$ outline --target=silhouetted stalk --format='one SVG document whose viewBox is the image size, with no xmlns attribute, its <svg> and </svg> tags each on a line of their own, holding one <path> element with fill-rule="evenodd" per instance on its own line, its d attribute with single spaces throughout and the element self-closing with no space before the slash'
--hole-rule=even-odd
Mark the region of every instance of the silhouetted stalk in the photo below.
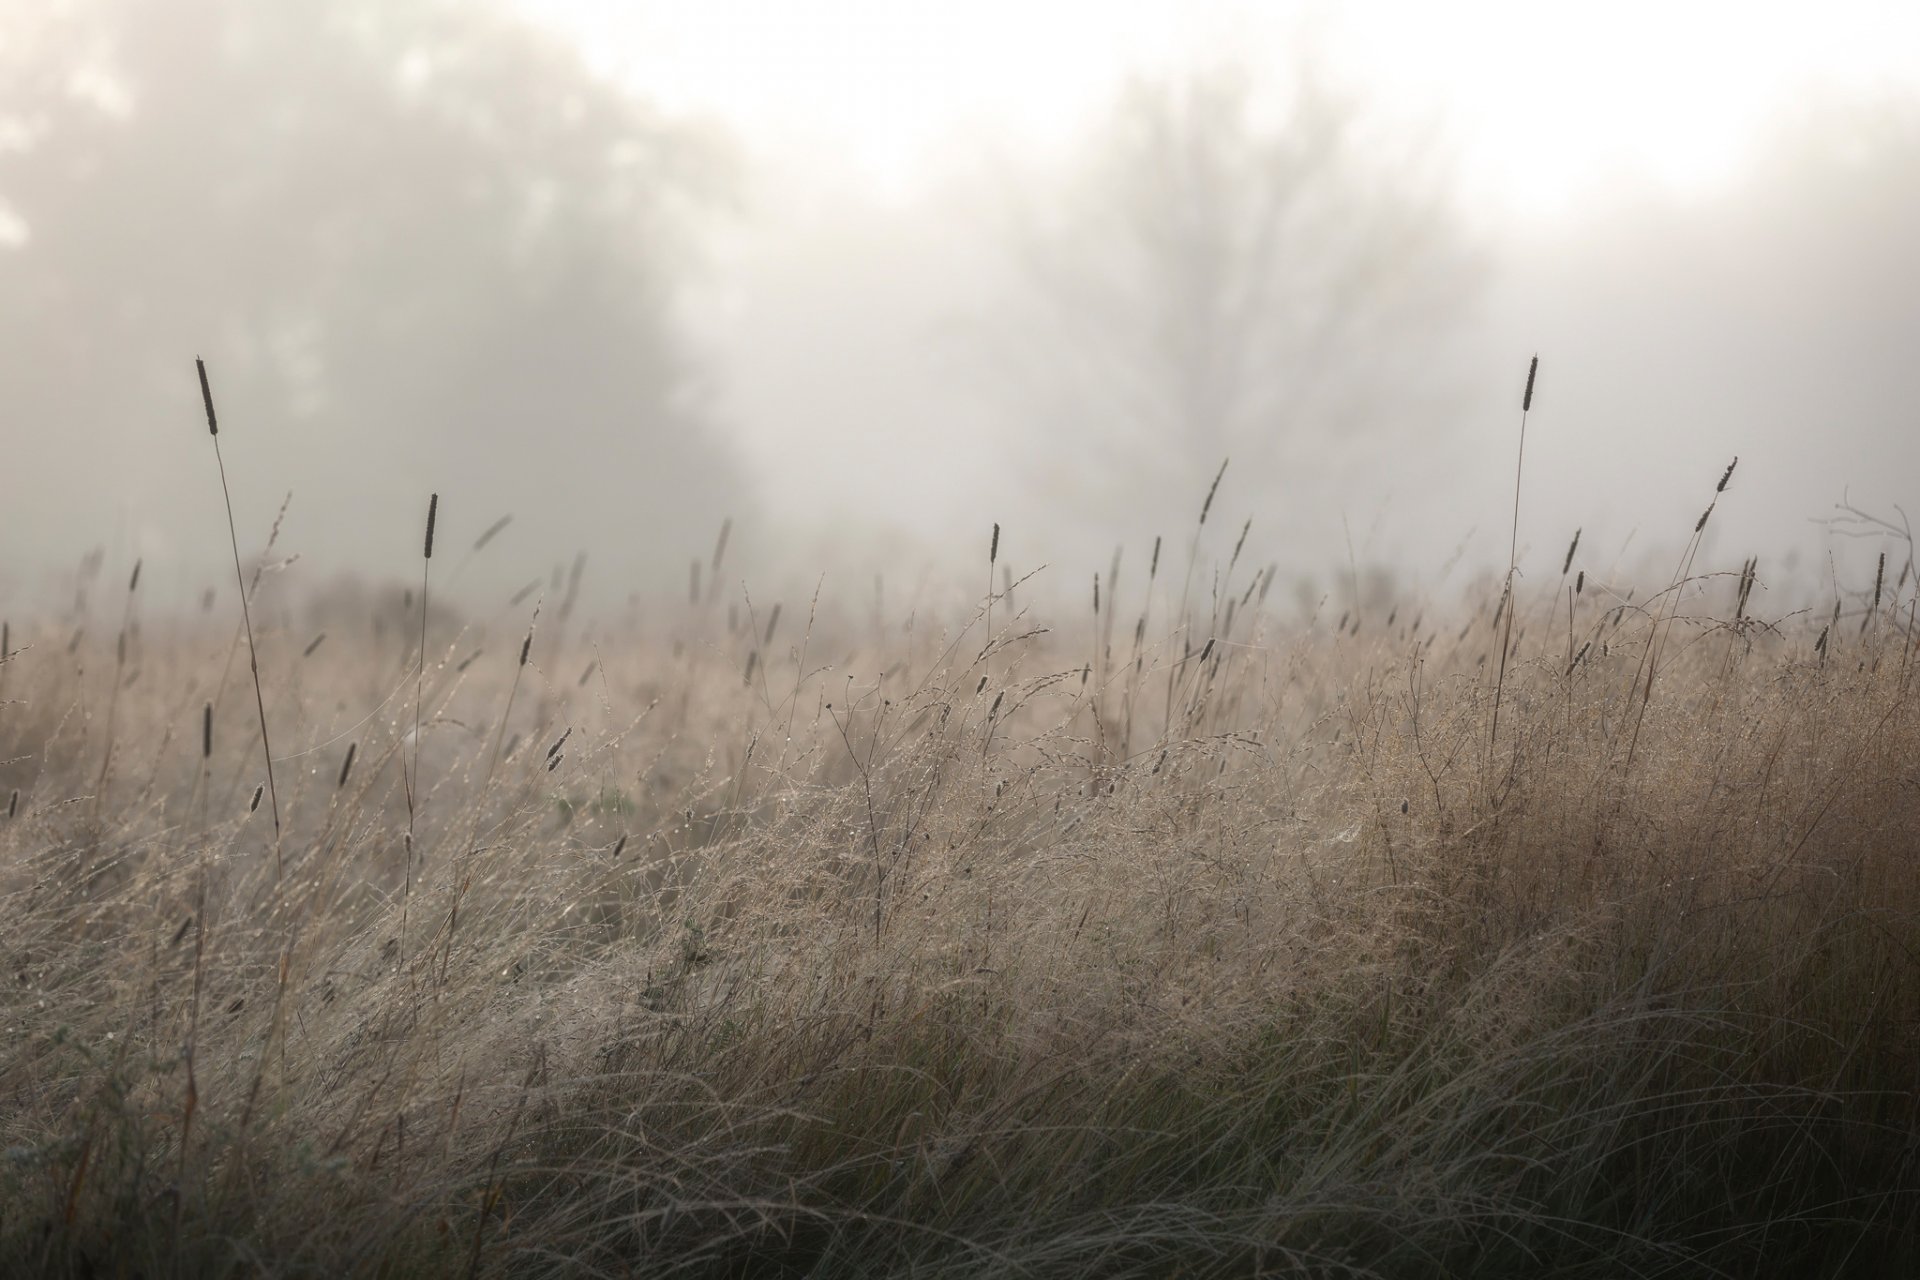
<svg viewBox="0 0 1920 1280">
<path fill-rule="evenodd" d="M 1524 457 L 1525 430 L 1538 368 L 1538 354 L 1531 359 L 1524 393 L 1516 471 L 1515 494 L 1510 547 L 1510 558 L 1503 595 L 1504 626 L 1489 743 L 1490 755 L 1497 738 L 1500 708 L 1509 653 L 1514 611 L 1513 586 L 1517 563 L 1517 535 Z"/>
<path fill-rule="evenodd" d="M 218 440 L 216 415 L 203 359 L 195 358 L 210 434 L 213 440 L 227 514 L 238 588 L 249 649 L 249 657 L 255 691 L 275 829 L 275 860 L 277 877 L 281 870 L 281 821 L 277 803 L 277 787 L 272 766 L 273 762 L 254 637 L 251 627 L 247 588 L 238 553 L 237 538 L 230 493 Z"/>
</svg>

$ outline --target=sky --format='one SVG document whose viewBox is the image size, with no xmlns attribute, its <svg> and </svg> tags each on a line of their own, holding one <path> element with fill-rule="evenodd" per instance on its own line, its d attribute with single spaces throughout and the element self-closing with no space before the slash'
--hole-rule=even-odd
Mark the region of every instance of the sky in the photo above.
<svg viewBox="0 0 1920 1280">
<path fill-rule="evenodd" d="M 1358 431 L 1308 413 L 1243 419 L 1216 529 L 1253 521 L 1252 552 L 1326 585 L 1374 563 L 1423 579 L 1505 567 L 1513 510 L 1517 385 L 1534 353 L 1544 368 L 1520 494 L 1522 555 L 1554 570 L 1574 529 L 1611 566 L 1681 541 L 1729 458 L 1743 459 L 1712 532 L 1735 565 L 1752 553 L 1845 575 L 1883 543 L 1848 544 L 1814 525 L 1844 499 L 1890 514 L 1920 471 L 1920 248 L 1920 2 L 1524 4 L 1507 0 L 1247 4 L 1213 0 L 521 0 L 307 11 L 300 0 L 176 0 L 227 34 L 217 43 L 136 0 L 75 0 L 61 11 L 128 25 L 134 81 L 80 40 L 30 111 L 0 120 L 0 274 L 38 302 L 6 312 L 9 420 L 49 423 L 14 446 L 47 480 L 0 503 L 0 591 L 34 571 L 59 576 L 95 538 L 194 596 L 225 536 L 199 500 L 205 461 L 176 447 L 198 404 L 141 362 L 208 355 L 233 415 L 241 530 L 270 528 L 286 490 L 298 489 L 283 535 L 311 582 L 381 564 L 381 549 L 410 542 L 422 495 L 442 491 L 448 529 L 517 517 L 459 588 L 503 596 L 594 551 L 591 585 L 618 603 L 642 569 L 677 588 L 722 521 L 737 516 L 738 560 L 807 579 L 964 562 L 994 522 L 1019 569 L 1045 561 L 1076 591 L 1123 540 L 1137 558 L 1162 533 L 1177 541 L 1221 452 L 1138 466 L 1088 508 L 1069 502 L 1120 449 L 1106 432 L 1127 405 L 1011 406 L 1012 365 L 982 362 L 982 348 L 1069 362 L 1084 354 L 1034 316 L 1012 231 L 1077 199 L 1128 81 L 1229 66 L 1251 73 L 1275 122 L 1303 66 L 1355 101 L 1367 181 L 1434 178 L 1432 225 L 1463 229 L 1478 273 L 1423 332 L 1438 377 Z M 650 204 L 660 184 L 607 176 L 595 147 L 691 122 L 724 141 L 731 192 L 680 227 Z M 684 431 L 655 405 L 656 320 L 687 341 L 698 401 Z M 361 53 L 394 67 L 399 93 L 346 57 L 355 15 L 392 12 Z M 51 9 L 0 0 L 0 72 L 14 22 L 30 34 Z M 591 71 L 491 19 L 499 7 L 526 18 Z M 465 69 L 431 33 L 441 19 L 482 51 Z M 37 113 L 58 107 L 59 144 L 36 147 Z M 448 115 L 420 107 L 422 86 L 446 86 Z M 1164 320 L 1118 306 L 1115 332 Z M 1339 228 L 1299 256 L 1309 279 Z M 1407 330 L 1373 348 L 1389 364 Z"/>
<path fill-rule="evenodd" d="M 1920 5 L 1892 0 L 1705 2 L 1698 0 L 1615 0 L 1606 4 L 1499 0 L 1353 0 L 1342 4 L 1224 3 L 1220 0 L 707 0 L 697 4 L 606 3 L 602 0 L 517 0 L 528 12 L 576 41 L 597 66 L 675 109 L 713 114 L 761 150 L 828 158 L 878 191 L 903 198 L 938 172 L 947 149 L 968 136 L 1010 136 L 1043 151 L 1070 138 L 1130 71 L 1227 58 L 1283 70 L 1302 43 L 1311 44 L 1337 76 L 1390 116 L 1439 125 L 1458 149 L 1461 181 L 1472 202 L 1504 214 L 1549 218 L 1628 175 L 1685 194 L 1724 179 L 1751 145 L 1755 129 L 1811 91 L 1907 87 L 1920 83 Z"/>
<path fill-rule="evenodd" d="M 1272 534 L 1330 560 L 1371 555 L 1415 564 L 1497 561 L 1511 488 L 1511 372 L 1544 349 L 1553 418 L 1535 424 L 1531 509 L 1561 516 L 1537 541 L 1558 541 L 1589 511 L 1619 558 L 1665 542 L 1655 521 L 1691 524 L 1697 480 L 1744 453 L 1752 507 L 1720 515 L 1728 541 L 1818 561 L 1823 545 L 1809 526 L 1845 494 L 1885 509 L 1906 497 L 1889 480 L 1920 463 L 1893 407 L 1914 391 L 1889 368 L 1875 408 L 1834 424 L 1821 415 L 1848 394 L 1834 384 L 1878 376 L 1845 355 L 1792 372 L 1760 351 L 1844 348 L 1847 322 L 1784 296 L 1737 297 L 1742 273 L 1762 288 L 1791 288 L 1785 257 L 1823 262 L 1822 231 L 1747 233 L 1743 186 L 1781 134 L 1820 103 L 1911 96 L 1920 83 L 1920 5 L 1853 0 L 1822 4 L 1620 0 L 1602 5 L 1479 0 L 1247 5 L 1205 0 L 977 0 L 955 3 L 720 1 L 684 6 L 519 0 L 580 46 L 598 69 L 672 109 L 717 120 L 741 142 L 763 184 L 751 214 L 728 244 L 704 329 L 727 374 L 719 402 L 731 427 L 776 483 L 771 499 L 784 518 L 803 523 L 827 493 L 833 510 L 857 509 L 910 545 L 935 542 L 974 519 L 1033 440 L 997 435 L 947 395 L 927 338 L 951 319 L 968 249 L 947 179 L 987 152 L 1045 168 L 1082 138 L 1128 75 L 1230 63 L 1283 79 L 1304 50 L 1385 135 L 1418 135 L 1446 158 L 1459 211 L 1489 245 L 1491 288 L 1461 374 L 1472 385 L 1450 412 L 1469 425 L 1378 454 L 1373 491 L 1331 498 L 1351 477 L 1331 474 L 1275 518 L 1252 496 Z M 1847 285 L 1872 308 L 1890 305 L 1868 272 Z M 1755 259 L 1727 263 L 1735 243 Z"/>
</svg>

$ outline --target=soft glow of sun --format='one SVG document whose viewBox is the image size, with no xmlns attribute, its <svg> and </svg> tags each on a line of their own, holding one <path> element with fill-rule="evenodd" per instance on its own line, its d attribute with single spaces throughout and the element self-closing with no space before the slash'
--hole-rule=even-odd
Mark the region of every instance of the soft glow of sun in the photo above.
<svg viewBox="0 0 1920 1280">
<path fill-rule="evenodd" d="M 1286 68 L 1307 32 L 1336 75 L 1392 117 L 1442 125 L 1454 149 L 1468 196 L 1511 213 L 1552 214 L 1621 179 L 1656 183 L 1680 193 L 1709 186 L 1737 165 L 1755 129 L 1817 88 L 1920 87 L 1920 6 L 1908 0 L 1831 0 L 1823 4 L 1616 0 L 1606 5 L 1541 4 L 1536 0 L 1351 0 L 1343 4 L 1233 3 L 1222 0 L 704 0 L 697 3 L 626 3 L 616 0 L 517 0 L 527 11 L 577 40 L 595 65 L 674 109 L 708 114 L 731 126 L 756 151 L 787 154 L 851 174 L 881 193 L 908 194 L 937 168 L 949 143 L 984 133 L 1043 149 L 1069 137 L 1130 70 L 1236 58 L 1258 67 Z"/>
</svg>

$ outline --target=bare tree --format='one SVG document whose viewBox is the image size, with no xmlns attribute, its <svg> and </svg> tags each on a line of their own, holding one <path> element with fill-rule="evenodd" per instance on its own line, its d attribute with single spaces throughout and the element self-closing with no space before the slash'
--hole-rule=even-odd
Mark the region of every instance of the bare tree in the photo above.
<svg viewBox="0 0 1920 1280">
<path fill-rule="evenodd" d="M 1076 493 L 1121 495 L 1134 508 L 1157 492 L 1188 508 L 1224 456 L 1233 455 L 1239 480 L 1325 463 L 1334 444 L 1418 409 L 1434 389 L 1433 373 L 1448 330 L 1471 303 L 1480 263 L 1451 208 L 1436 149 L 1370 137 L 1357 107 L 1309 73 L 1283 104 L 1269 104 L 1246 73 L 1231 69 L 1127 86 L 1079 164 L 1063 182 L 1031 189 L 1011 239 L 1022 298 L 999 323 L 1001 367 L 1013 369 L 1017 413 L 1045 431 L 1070 433 Z"/>
</svg>

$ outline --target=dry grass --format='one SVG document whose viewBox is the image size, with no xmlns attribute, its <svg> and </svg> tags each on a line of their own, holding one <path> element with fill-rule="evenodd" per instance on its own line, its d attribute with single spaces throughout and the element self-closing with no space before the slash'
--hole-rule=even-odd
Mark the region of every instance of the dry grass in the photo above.
<svg viewBox="0 0 1920 1280">
<path fill-rule="evenodd" d="M 0 794 L 20 793 L 0 832 L 5 967 L 0 1270 L 75 1275 L 1485 1275 L 1912 1274 L 1919 1265 L 1920 703 L 1899 593 L 1876 607 L 1881 624 L 1814 641 L 1826 618 L 1756 621 L 1741 581 L 1690 578 L 1634 608 L 1557 587 L 1489 624 L 1498 597 L 1400 602 L 1389 617 L 1284 627 L 1254 600 L 1259 574 L 1226 575 L 1211 609 L 1109 643 L 1112 615 L 1164 617 L 1107 589 L 1107 623 L 1041 619 L 1010 604 L 876 638 L 791 602 L 779 648 L 766 604 L 725 613 L 699 590 L 669 636 L 541 629 L 524 649 L 525 607 L 487 634 L 435 620 L 422 671 L 408 611 L 294 627 L 261 629 L 262 714 L 288 742 L 283 836 L 247 804 L 265 778 L 257 726 L 209 628 L 159 619 L 134 634 L 123 670 L 68 639 L 84 618 L 12 619 L 0 722 Z M 1500 639 L 1515 634 L 1490 755 Z M 104 759 L 112 805 L 89 803 Z"/>
</svg>

